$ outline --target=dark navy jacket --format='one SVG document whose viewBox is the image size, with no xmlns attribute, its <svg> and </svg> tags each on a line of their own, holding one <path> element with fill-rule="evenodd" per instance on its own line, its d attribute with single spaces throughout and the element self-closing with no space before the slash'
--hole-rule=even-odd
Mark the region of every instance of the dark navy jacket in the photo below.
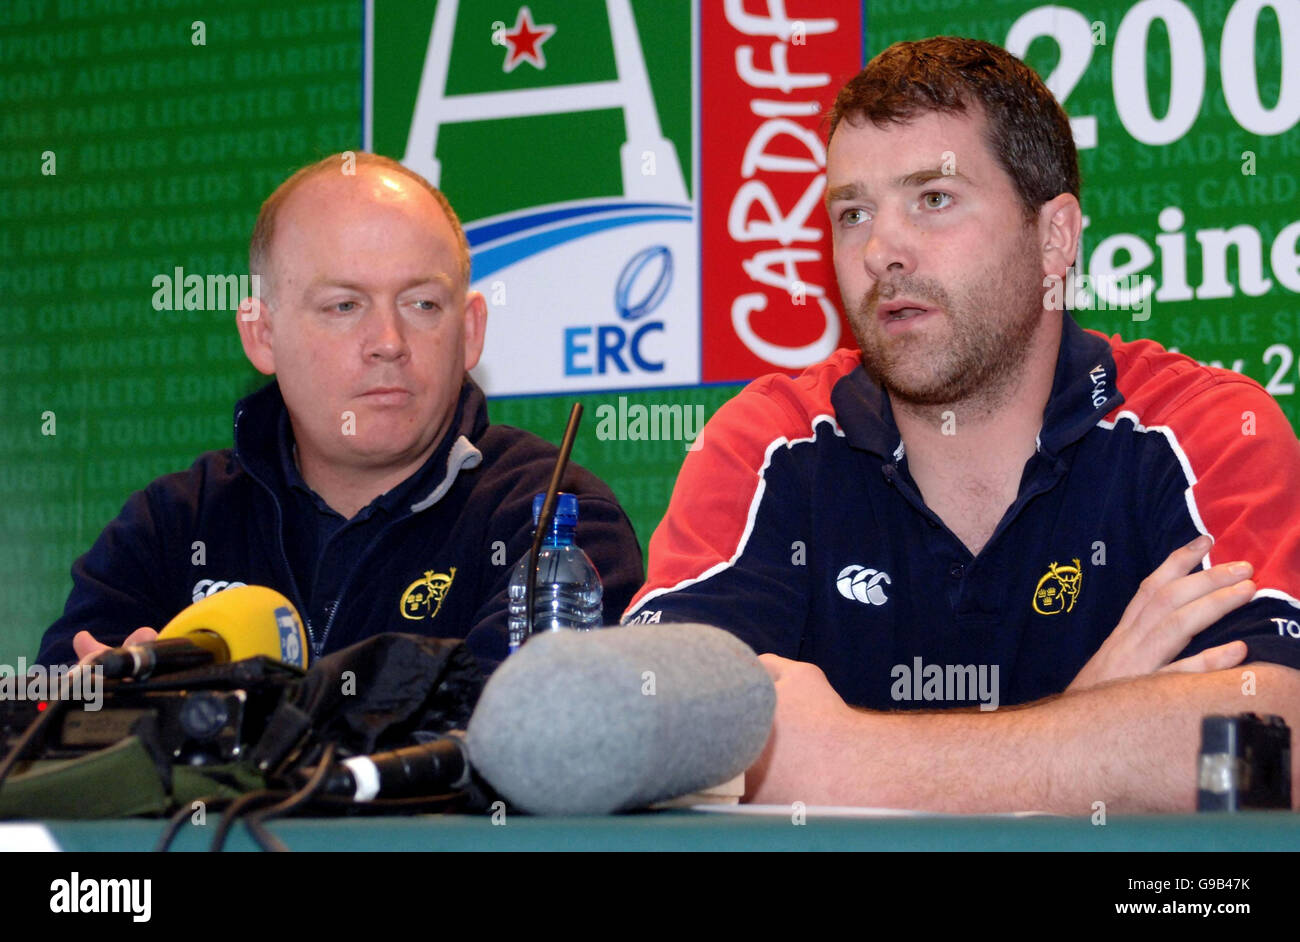
<svg viewBox="0 0 1300 942">
<path fill-rule="evenodd" d="M 71 638 L 83 628 L 105 643 L 117 642 L 142 624 L 160 629 L 188 604 L 233 584 L 263 584 L 286 594 L 303 614 L 314 658 L 383 631 L 399 631 L 468 640 L 470 648 L 489 669 L 506 656 L 506 592 L 511 570 L 531 542 L 531 498 L 547 488 L 558 448 L 525 430 L 489 424 L 485 396 L 467 375 L 450 430 L 423 468 L 345 522 L 304 484 L 291 457 L 292 436 L 284 403 L 274 382 L 238 403 L 235 412 L 234 449 L 204 453 L 188 471 L 164 476 L 135 494 L 72 570 L 74 586 L 61 618 L 46 631 L 37 660 L 46 664 L 74 661 Z M 570 463 L 561 489 L 579 495 L 578 541 L 602 574 L 606 622 L 614 623 L 643 578 L 641 552 L 630 522 L 607 486 L 587 470 Z"/>
<path fill-rule="evenodd" d="M 1180 657 L 1238 638 L 1248 641 L 1249 659 L 1300 667 L 1300 442 L 1275 401 L 1256 382 L 1233 372 L 1201 366 L 1150 341 L 1125 342 L 1081 329 L 1067 316 L 1052 390 L 1035 453 L 1025 467 L 1018 496 L 976 557 L 925 504 L 912 478 L 888 398 L 864 371 L 858 351 L 842 350 L 795 378 L 768 376 L 752 383 L 713 417 L 682 467 L 667 514 L 650 542 L 648 579 L 623 621 L 698 621 L 727 627 L 758 651 L 816 663 L 848 703 L 882 709 L 932 708 L 988 702 L 970 693 L 980 666 L 997 670 L 999 703 L 1018 704 L 1063 691 L 1112 631 L 1141 583 L 1173 550 L 1206 532 L 1216 541 L 1202 566 L 1244 558 L 1253 564 L 1258 591 L 1251 601 L 1193 639 Z M 943 698 L 920 686 L 942 672 Z"/>
</svg>

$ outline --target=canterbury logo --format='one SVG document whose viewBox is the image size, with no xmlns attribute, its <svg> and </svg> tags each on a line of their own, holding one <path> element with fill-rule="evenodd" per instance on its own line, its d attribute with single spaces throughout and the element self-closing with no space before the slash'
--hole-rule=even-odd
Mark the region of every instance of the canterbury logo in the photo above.
<svg viewBox="0 0 1300 942">
<path fill-rule="evenodd" d="M 229 588 L 245 586 L 245 583 L 238 581 L 216 581 L 209 579 L 203 579 L 195 584 L 192 591 L 192 598 L 194 603 L 223 590 Z"/>
<path fill-rule="evenodd" d="M 836 581 L 838 591 L 844 598 L 875 606 L 884 605 L 888 600 L 884 587 L 893 582 L 887 573 L 857 565 L 848 565 L 841 570 Z"/>
</svg>

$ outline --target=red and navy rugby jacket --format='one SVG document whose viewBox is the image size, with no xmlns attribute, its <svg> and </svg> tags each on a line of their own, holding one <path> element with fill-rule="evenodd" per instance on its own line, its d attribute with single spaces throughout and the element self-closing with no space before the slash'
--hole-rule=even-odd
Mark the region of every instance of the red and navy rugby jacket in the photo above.
<svg viewBox="0 0 1300 942">
<path fill-rule="evenodd" d="M 1176 548 L 1207 532 L 1215 541 L 1202 566 L 1243 558 L 1254 564 L 1258 591 L 1250 602 L 1194 638 L 1180 657 L 1238 638 L 1249 642 L 1249 660 L 1300 666 L 1300 443 L 1279 407 L 1254 381 L 1233 372 L 1206 367 L 1149 341 L 1125 342 L 1083 329 L 1066 316 L 1053 387 L 1034 454 L 1025 467 L 1018 495 L 985 547 L 974 557 L 924 503 L 911 477 L 887 396 L 866 374 L 857 351 L 841 350 L 796 378 L 770 375 L 752 383 L 713 417 L 682 467 L 667 514 L 650 540 L 648 580 L 623 617 L 625 622 L 697 621 L 726 627 L 758 651 L 816 663 L 848 703 L 882 709 L 939 706 L 890 696 L 897 666 L 998 665 L 1000 703 L 1025 703 L 1063 690 L 1111 632 L 1142 581 Z"/>
<path fill-rule="evenodd" d="M 347 521 L 325 521 L 332 512 L 305 486 L 287 455 L 289 426 L 278 384 L 271 382 L 235 407 L 234 449 L 204 453 L 188 471 L 163 476 L 135 495 L 72 568 L 73 588 L 62 616 L 46 631 L 37 660 L 45 664 L 75 661 L 71 640 L 83 628 L 104 643 L 116 643 L 141 624 L 159 629 L 186 606 L 231 584 L 261 584 L 276 589 L 293 601 L 305 620 L 313 659 L 378 633 L 392 631 L 464 639 L 486 669 L 496 666 L 507 654 L 507 589 L 511 570 L 532 541 L 532 496 L 548 487 L 558 449 L 525 430 L 489 423 L 485 394 L 466 375 L 450 431 L 420 470 Z M 605 620 L 613 624 L 642 580 L 641 552 L 631 525 L 610 489 L 591 472 L 570 463 L 561 489 L 578 495 L 580 511 L 576 542 L 588 553 L 603 578 Z"/>
</svg>

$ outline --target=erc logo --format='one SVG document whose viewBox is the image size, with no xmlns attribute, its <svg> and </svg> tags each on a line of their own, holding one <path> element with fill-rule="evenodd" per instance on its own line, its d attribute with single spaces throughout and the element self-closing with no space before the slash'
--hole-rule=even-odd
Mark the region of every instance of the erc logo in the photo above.
<svg viewBox="0 0 1300 942">
<path fill-rule="evenodd" d="M 1077 600 L 1081 587 L 1081 564 L 1079 558 L 1073 558 L 1073 565 L 1059 565 L 1055 562 L 1051 563 L 1046 574 L 1042 576 L 1036 587 L 1033 600 L 1033 608 L 1038 614 L 1049 615 L 1071 611 Z"/>
<path fill-rule="evenodd" d="M 456 571 L 456 567 L 451 567 L 449 573 L 437 573 L 433 571 L 425 571 L 424 575 L 407 587 L 399 602 L 399 608 L 403 617 L 409 620 L 421 620 L 436 617 L 443 601 L 452 584 Z"/>
<path fill-rule="evenodd" d="M 887 573 L 857 565 L 850 565 L 843 568 L 837 576 L 836 584 L 839 592 L 844 598 L 875 606 L 884 605 L 888 600 L 883 586 L 891 585 L 892 581 Z"/>
</svg>

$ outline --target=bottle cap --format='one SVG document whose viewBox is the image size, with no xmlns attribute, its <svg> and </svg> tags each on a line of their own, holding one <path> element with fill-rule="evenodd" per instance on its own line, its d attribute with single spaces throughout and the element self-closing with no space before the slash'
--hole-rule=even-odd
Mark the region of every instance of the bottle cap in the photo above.
<svg viewBox="0 0 1300 942">
<path fill-rule="evenodd" d="M 573 527 L 577 525 L 578 519 L 578 502 L 576 496 L 570 493 L 560 492 L 557 496 L 553 525 Z M 536 528 L 545 498 L 545 493 L 539 493 L 534 497 L 532 509 L 533 524 Z"/>
</svg>

